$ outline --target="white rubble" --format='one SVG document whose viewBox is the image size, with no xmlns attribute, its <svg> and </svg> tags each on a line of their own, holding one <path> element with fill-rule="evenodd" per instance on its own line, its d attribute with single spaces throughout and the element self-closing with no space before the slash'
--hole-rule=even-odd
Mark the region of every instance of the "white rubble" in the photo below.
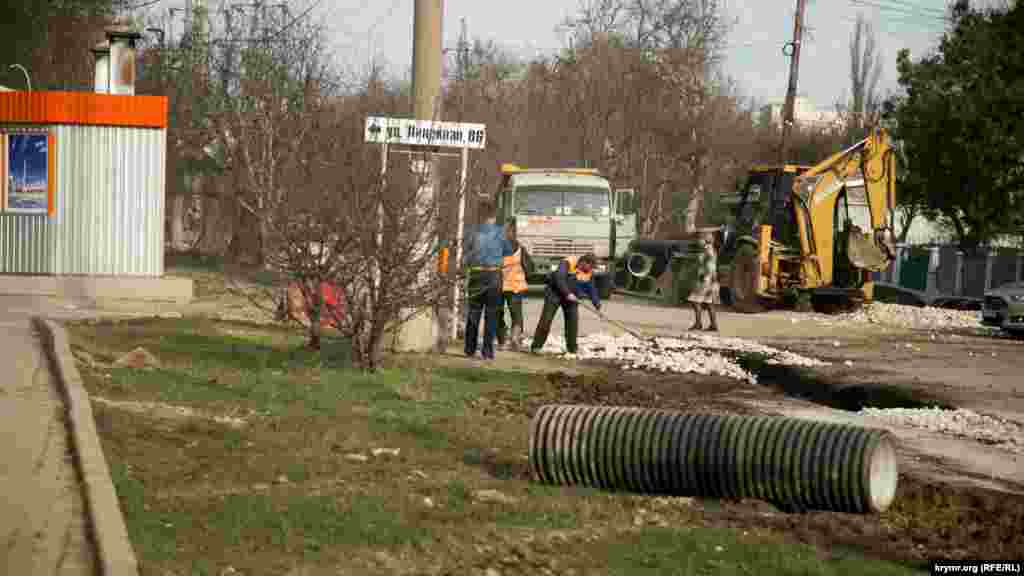
<svg viewBox="0 0 1024 576">
<path fill-rule="evenodd" d="M 920 409 L 907 409 L 903 408 L 881 409 L 866 407 L 861 410 L 860 414 L 890 425 L 907 426 L 955 436 L 977 440 L 987 444 L 993 444 L 1011 452 L 1024 454 L 1024 429 L 1017 423 L 978 413 L 967 409 L 945 410 L 937 407 Z"/>
<path fill-rule="evenodd" d="M 743 369 L 728 353 L 750 353 L 764 355 L 766 363 L 796 366 L 826 366 L 826 362 L 760 344 L 750 340 L 697 333 L 680 337 L 658 337 L 651 341 L 641 340 L 630 334 L 616 335 L 599 333 L 578 337 L 578 358 L 583 359 L 595 359 L 612 361 L 625 368 L 680 373 L 693 373 L 705 375 L 718 375 L 756 383 L 756 376 Z M 562 354 L 566 351 L 563 338 L 551 334 L 541 352 L 551 354 Z M 523 346 L 528 349 L 532 338 L 524 337 Z"/>
<path fill-rule="evenodd" d="M 878 302 L 872 302 L 853 312 L 831 316 L 815 315 L 818 321 L 827 325 L 841 325 L 849 322 L 868 323 L 907 329 L 928 330 L 972 329 L 985 332 L 994 330 L 981 323 L 977 312 L 928 307 L 920 307 Z"/>
</svg>

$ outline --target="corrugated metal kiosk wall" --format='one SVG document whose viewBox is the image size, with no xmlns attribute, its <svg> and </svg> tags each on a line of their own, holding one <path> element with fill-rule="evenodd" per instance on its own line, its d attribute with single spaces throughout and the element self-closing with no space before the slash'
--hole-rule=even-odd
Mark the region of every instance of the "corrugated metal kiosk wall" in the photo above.
<svg viewBox="0 0 1024 576">
<path fill-rule="evenodd" d="M 149 96 L 124 96 L 88 93 L 12 92 L 0 94 L 0 133 L 27 129 L 47 131 L 50 135 L 51 188 L 47 215 L 0 212 L 0 273 L 13 274 L 162 276 L 163 272 L 166 123 L 166 98 Z"/>
</svg>

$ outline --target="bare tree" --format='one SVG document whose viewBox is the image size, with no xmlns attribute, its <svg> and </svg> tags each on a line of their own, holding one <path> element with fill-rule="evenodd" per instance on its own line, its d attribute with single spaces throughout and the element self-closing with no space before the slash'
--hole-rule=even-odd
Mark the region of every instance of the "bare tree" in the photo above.
<svg viewBox="0 0 1024 576">
<path fill-rule="evenodd" d="M 867 127 L 877 122 L 881 109 L 881 100 L 877 91 L 882 71 L 882 56 L 878 49 L 876 36 L 871 24 L 866 21 L 862 15 L 858 15 L 853 30 L 850 47 L 850 64 L 851 98 L 849 106 L 849 127 L 857 134 L 854 136 L 857 140 Z"/>
</svg>

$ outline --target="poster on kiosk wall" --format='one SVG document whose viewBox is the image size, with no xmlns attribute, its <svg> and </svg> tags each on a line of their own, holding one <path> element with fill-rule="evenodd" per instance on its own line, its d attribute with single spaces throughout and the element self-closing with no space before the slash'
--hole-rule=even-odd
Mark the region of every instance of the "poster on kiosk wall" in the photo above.
<svg viewBox="0 0 1024 576">
<path fill-rule="evenodd" d="M 48 214 L 51 205 L 50 158 L 50 140 L 48 132 L 6 132 L 0 136 L 0 148 L 3 154 L 2 173 L 3 210 L 7 212 L 33 214 Z"/>
</svg>

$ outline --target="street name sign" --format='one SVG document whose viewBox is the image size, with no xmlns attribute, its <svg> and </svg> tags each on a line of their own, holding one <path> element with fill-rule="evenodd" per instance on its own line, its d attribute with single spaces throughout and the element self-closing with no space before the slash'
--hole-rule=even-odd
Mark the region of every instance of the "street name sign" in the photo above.
<svg viewBox="0 0 1024 576">
<path fill-rule="evenodd" d="M 448 147 L 476 149 L 484 149 L 486 142 L 486 128 L 484 124 L 447 122 L 371 116 L 367 118 L 365 129 L 365 142 L 369 143 Z"/>
</svg>

